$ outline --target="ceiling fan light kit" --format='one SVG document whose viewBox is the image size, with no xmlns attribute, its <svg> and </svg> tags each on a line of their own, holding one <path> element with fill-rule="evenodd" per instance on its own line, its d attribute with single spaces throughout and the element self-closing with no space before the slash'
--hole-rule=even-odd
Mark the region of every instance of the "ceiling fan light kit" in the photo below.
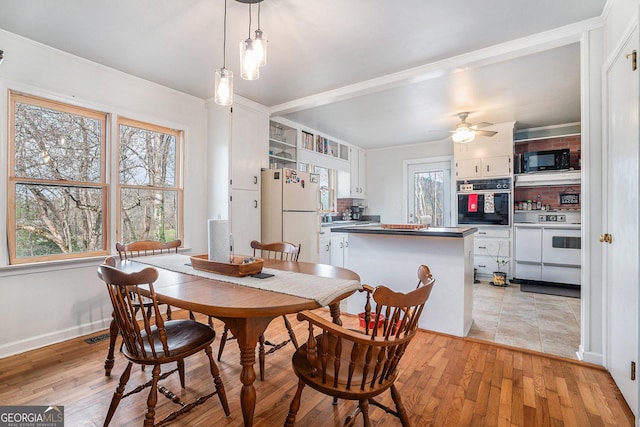
<svg viewBox="0 0 640 427">
<path fill-rule="evenodd" d="M 452 140 L 456 143 L 468 143 L 474 140 L 476 135 L 486 136 L 491 137 L 498 133 L 495 131 L 479 130 L 478 127 L 483 126 L 490 126 L 493 124 L 484 122 L 474 125 L 470 125 L 466 120 L 469 114 L 467 111 L 457 114 L 461 121 L 452 132 Z"/>
</svg>

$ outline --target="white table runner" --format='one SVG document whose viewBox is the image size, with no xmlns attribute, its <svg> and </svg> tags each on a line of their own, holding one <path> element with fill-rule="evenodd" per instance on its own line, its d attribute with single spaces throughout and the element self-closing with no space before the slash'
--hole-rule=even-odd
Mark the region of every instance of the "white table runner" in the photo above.
<svg viewBox="0 0 640 427">
<path fill-rule="evenodd" d="M 362 287 L 359 281 L 355 280 L 329 278 L 306 274 L 273 269 L 263 268 L 261 272 L 275 275 L 273 277 L 262 279 L 249 276 L 239 277 L 228 276 L 205 271 L 198 270 L 192 267 L 190 256 L 178 254 L 165 254 L 131 259 L 137 262 L 168 270 L 240 285 L 259 289 L 272 291 L 286 294 L 315 300 L 318 304 L 325 306 L 344 293 L 361 289 Z"/>
</svg>

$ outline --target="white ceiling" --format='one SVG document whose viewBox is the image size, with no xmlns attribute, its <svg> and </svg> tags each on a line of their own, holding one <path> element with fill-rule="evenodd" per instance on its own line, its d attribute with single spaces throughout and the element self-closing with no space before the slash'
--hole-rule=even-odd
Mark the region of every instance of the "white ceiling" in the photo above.
<svg viewBox="0 0 640 427">
<path fill-rule="evenodd" d="M 365 148 L 371 148 L 443 139 L 457 122 L 456 112 L 470 111 L 470 123 L 517 121 L 520 129 L 580 121 L 580 51 L 578 42 L 581 31 L 598 26 L 607 0 L 447 0 L 264 0 L 261 5 L 261 26 L 269 40 L 269 60 L 258 81 L 243 81 L 239 76 L 238 43 L 248 36 L 248 5 L 228 0 L 227 68 L 235 72 L 235 93 L 268 107 L 277 114 Z M 222 66 L 224 0 L 113 0 L 100 2 L 83 0 L 0 0 L 0 28 L 88 59 L 204 99 L 213 97 L 213 71 Z M 4 52 L 7 60 L 19 59 L 19 52 Z M 257 6 L 253 5 L 253 26 L 255 30 Z"/>
</svg>

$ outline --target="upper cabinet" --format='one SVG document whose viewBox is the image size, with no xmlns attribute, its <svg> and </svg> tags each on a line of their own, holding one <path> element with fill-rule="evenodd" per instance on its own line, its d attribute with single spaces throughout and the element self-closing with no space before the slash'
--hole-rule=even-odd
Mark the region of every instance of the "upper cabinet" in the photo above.
<svg viewBox="0 0 640 427">
<path fill-rule="evenodd" d="M 492 137 L 478 136 L 471 142 L 466 144 L 454 143 L 455 173 L 456 179 L 469 179 L 491 177 L 510 177 L 513 173 L 513 152 L 514 130 L 515 122 L 508 122 L 487 127 L 486 129 L 499 132 Z"/>
<path fill-rule="evenodd" d="M 269 130 L 269 164 L 271 168 L 286 168 L 297 169 L 297 129 L 291 127 L 283 124 L 277 121 L 271 120 Z"/>
<path fill-rule="evenodd" d="M 349 156 L 350 160 L 350 198 L 360 198 L 362 199 L 366 198 L 366 155 L 364 151 L 355 147 L 351 147 Z"/>
<path fill-rule="evenodd" d="M 260 188 L 259 181 L 260 173 L 265 157 L 264 141 L 267 133 L 268 117 L 264 112 L 236 103 L 233 107 L 231 117 L 232 122 L 230 148 L 230 186 L 235 189 L 256 190 Z"/>
</svg>

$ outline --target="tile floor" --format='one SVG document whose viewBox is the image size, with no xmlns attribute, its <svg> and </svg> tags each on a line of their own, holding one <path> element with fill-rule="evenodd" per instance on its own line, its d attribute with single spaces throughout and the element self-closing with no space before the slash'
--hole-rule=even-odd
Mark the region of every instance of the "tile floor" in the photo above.
<svg viewBox="0 0 640 427">
<path fill-rule="evenodd" d="M 504 288 L 492 286 L 486 280 L 474 285 L 474 299 L 473 316 L 474 322 L 468 336 L 470 337 L 543 352 L 578 360 L 576 355 L 580 341 L 580 320 L 581 300 L 576 298 L 521 292 L 518 284 L 510 284 Z"/>
</svg>

